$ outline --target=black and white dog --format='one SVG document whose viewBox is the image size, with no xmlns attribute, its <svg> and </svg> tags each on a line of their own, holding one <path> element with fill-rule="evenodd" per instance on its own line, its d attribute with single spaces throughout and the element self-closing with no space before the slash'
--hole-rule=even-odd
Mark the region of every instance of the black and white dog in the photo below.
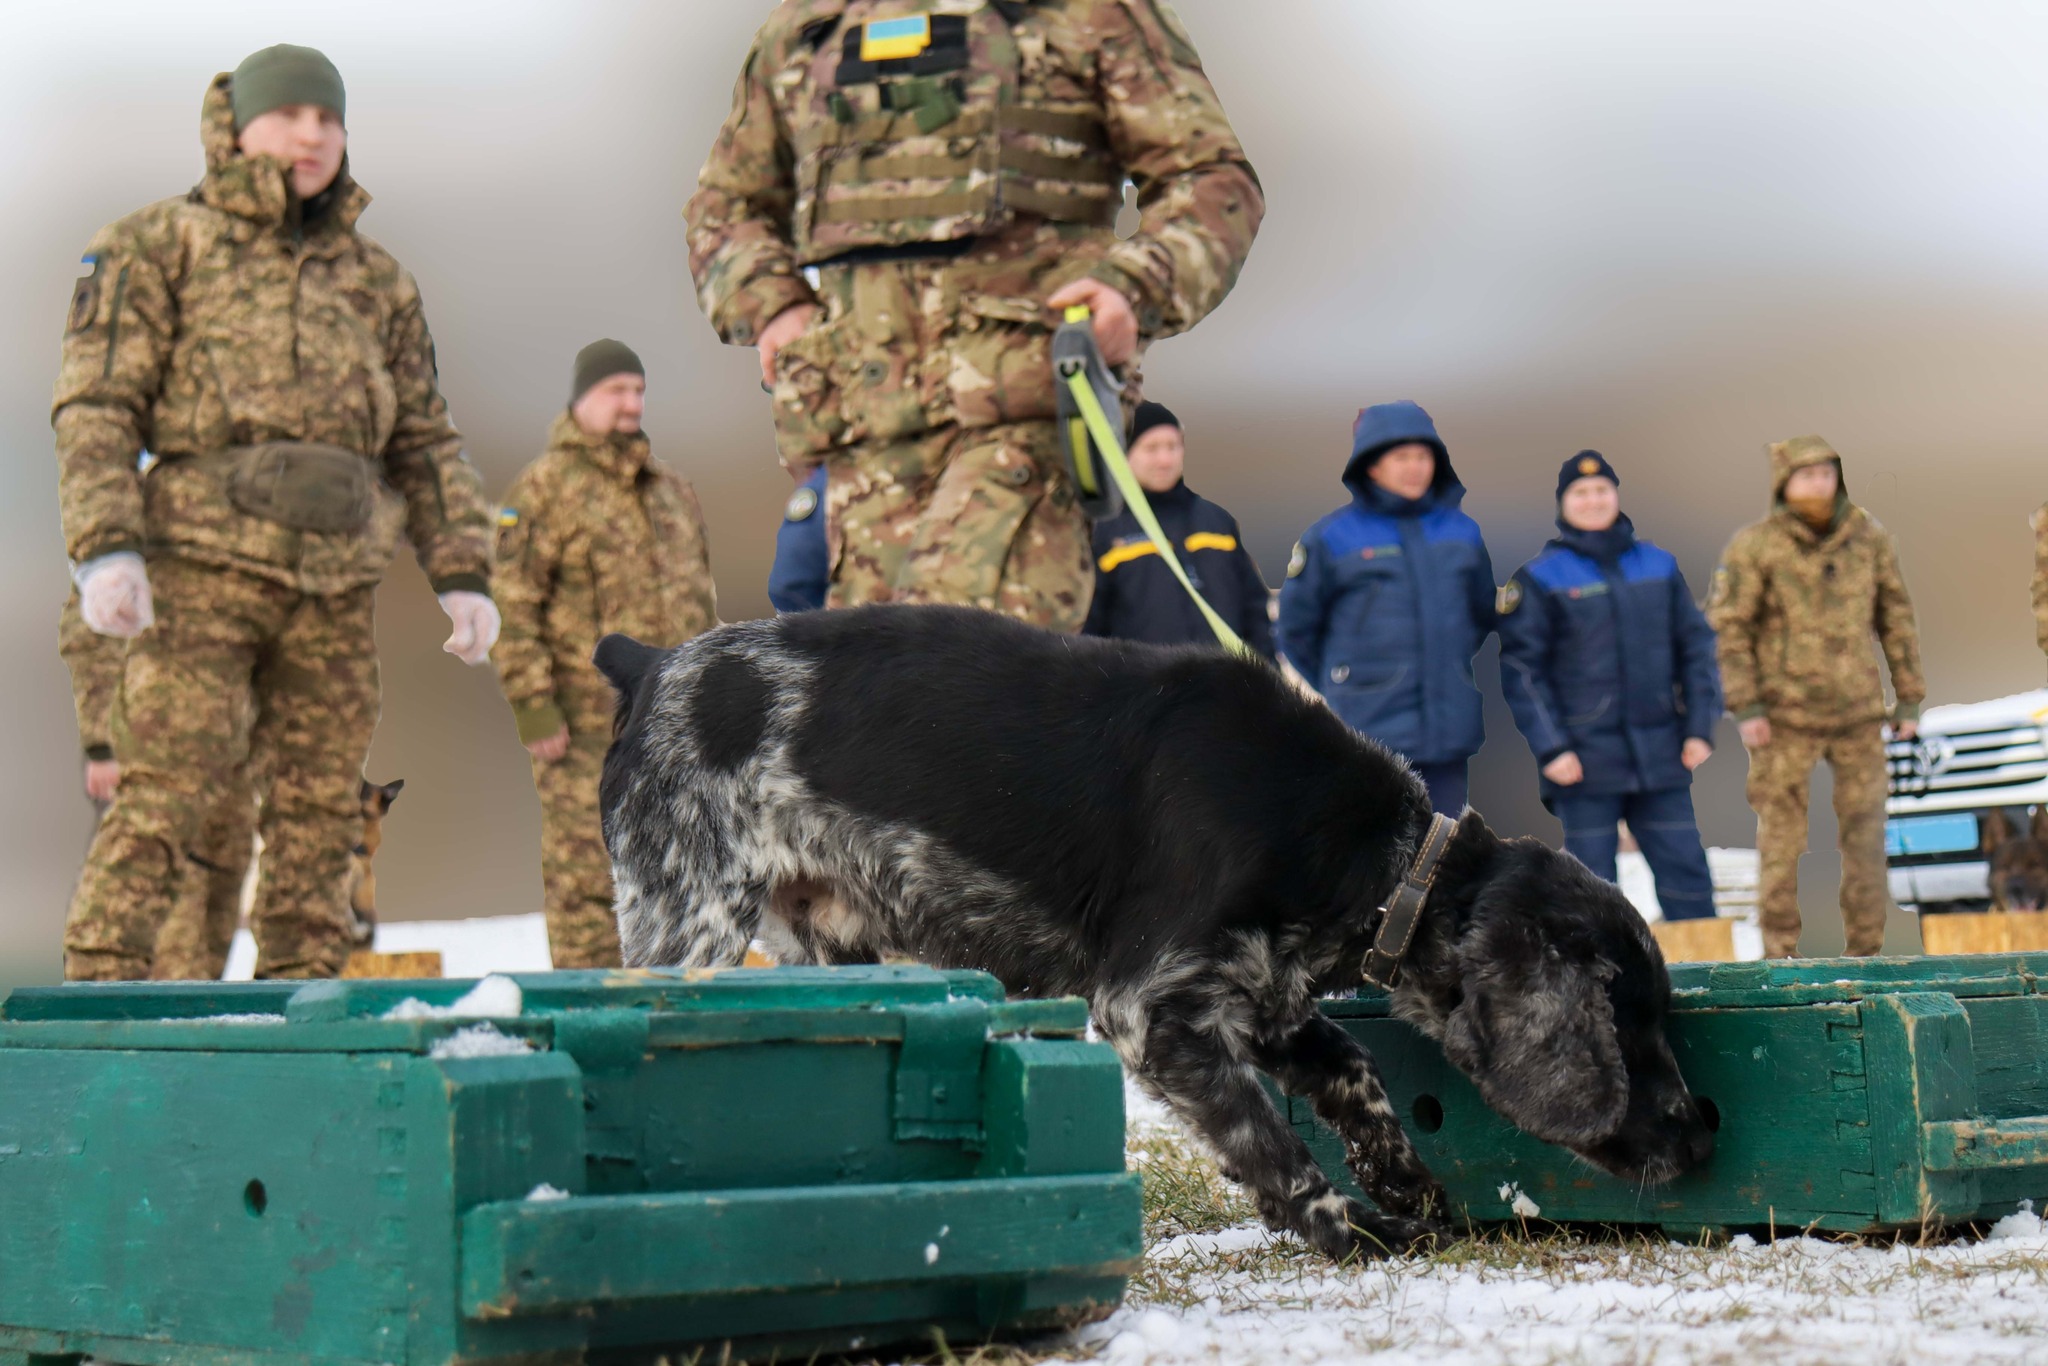
<svg viewBox="0 0 2048 1366">
<path fill-rule="evenodd" d="M 857 963 L 900 952 L 935 966 L 988 969 L 1019 995 L 1081 994 L 1132 1073 L 1201 1133 L 1269 1222 L 1332 1255 L 1406 1249 L 1433 1235 L 1442 1192 L 1399 1126 L 1370 1055 L 1316 1009 L 1317 996 L 1356 986 L 1391 897 L 1412 871 L 1433 820 L 1423 786 L 1400 760 L 1294 691 L 1272 667 L 1215 652 L 1056 635 L 967 608 L 871 607 L 725 625 L 667 653 L 612 635 L 596 655 L 622 700 L 601 791 L 625 959 L 638 966 L 737 964 L 756 935 L 790 963 Z M 1448 832 L 1392 993 L 1397 1012 L 1436 1039 L 1497 1110 L 1524 1129 L 1629 1180 L 1664 1181 L 1709 1155 L 1713 1142 L 1663 1036 L 1670 986 L 1655 943 L 1622 895 L 1567 856 L 1529 839 L 1501 840 L 1470 812 Z M 1380 1213 L 1337 1192 L 1261 1088 L 1259 1070 L 1302 1097 L 1346 1143 L 1350 1168 Z"/>
</svg>

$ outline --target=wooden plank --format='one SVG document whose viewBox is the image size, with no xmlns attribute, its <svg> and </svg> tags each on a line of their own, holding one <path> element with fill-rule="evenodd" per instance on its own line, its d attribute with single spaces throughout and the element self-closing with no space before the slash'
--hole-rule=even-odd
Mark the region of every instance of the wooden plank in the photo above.
<svg viewBox="0 0 2048 1366">
<path fill-rule="evenodd" d="M 1997 1120 L 1967 1120 L 1934 1122 L 1923 1125 L 1923 1161 L 1930 1171 L 2004 1171 L 2020 1168 L 2040 1169 L 2048 1177 L 2048 1116 Z"/>
<path fill-rule="evenodd" d="M 436 1042 L 479 1022 L 467 1019 L 383 1020 L 344 1020 L 329 1024 L 223 1023 L 202 1020 L 20 1023 L 0 1024 L 0 1050 L 13 1049 L 228 1053 L 427 1053 Z M 545 1050 L 552 1026 L 543 1018 L 493 1021 L 493 1028 Z"/>
<path fill-rule="evenodd" d="M 1735 961 L 1735 952 L 1731 921 L 1715 917 L 1702 917 L 1697 919 L 1654 922 L 1650 927 L 1667 963 L 1710 961 Z"/>
<path fill-rule="evenodd" d="M 1888 1223 L 1905 1224 L 1933 1219 L 1969 1217 L 1977 1208 L 1980 1191 L 1968 1172 L 1928 1170 L 1924 1159 L 1923 1126 L 1930 1121 L 1968 1117 L 1977 1107 L 1970 1016 L 1954 997 L 1936 992 L 1891 994 L 1871 999 L 1862 1005 L 1870 1087 L 1870 1132 L 1876 1171 L 1879 1216 Z"/>
<path fill-rule="evenodd" d="M 983 1078 L 985 1104 L 979 1176 L 1049 1176 L 1120 1171 L 1124 1164 L 1125 1125 L 1122 1070 L 1114 1052 L 1106 1044 L 1060 1040 L 995 1040 L 988 1045 Z"/>
<path fill-rule="evenodd" d="M 440 951 L 430 950 L 396 953 L 380 953 L 358 949 L 349 956 L 341 975 L 347 979 L 440 979 L 443 972 L 443 959 Z"/>
<path fill-rule="evenodd" d="M 1141 1259 L 1139 1179 L 1132 1174 L 609 1197 L 491 1204 L 462 1216 L 462 1312 L 472 1318 L 559 1313 L 606 1302 L 1073 1271 L 1128 1275 Z"/>
</svg>

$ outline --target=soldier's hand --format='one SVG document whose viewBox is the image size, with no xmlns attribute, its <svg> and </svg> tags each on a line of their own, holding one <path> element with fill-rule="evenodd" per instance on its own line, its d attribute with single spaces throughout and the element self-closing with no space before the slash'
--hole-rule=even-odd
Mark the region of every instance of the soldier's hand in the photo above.
<svg viewBox="0 0 2048 1366">
<path fill-rule="evenodd" d="M 74 576 L 80 590 L 81 619 L 96 633 L 121 639 L 133 639 L 154 624 L 153 597 L 142 555 L 127 550 L 98 557 L 78 566 Z"/>
<path fill-rule="evenodd" d="M 1771 742 L 1772 730 L 1767 717 L 1754 717 L 1739 723 L 1738 728 L 1741 739 L 1746 749 L 1753 750 L 1763 748 Z"/>
<path fill-rule="evenodd" d="M 544 762 L 557 762 L 566 755 L 569 745 L 569 728 L 565 725 L 554 735 L 527 743 L 526 747 L 532 756 Z"/>
<path fill-rule="evenodd" d="M 1542 768 L 1543 776 L 1559 786 L 1573 786 L 1583 781 L 1584 773 L 1582 763 L 1574 751 L 1566 751 L 1556 757 Z"/>
<path fill-rule="evenodd" d="M 100 803 L 110 802 L 114 797 L 120 777 L 120 766 L 117 760 L 86 760 L 84 776 L 85 792 L 92 801 Z"/>
<path fill-rule="evenodd" d="M 453 630 L 442 648 L 472 667 L 485 661 L 500 632 L 502 621 L 496 606 L 487 595 L 473 591 L 455 590 L 438 595 L 438 601 L 452 622 Z"/>
<path fill-rule="evenodd" d="M 1138 338 L 1138 325 L 1131 303 L 1119 290 L 1099 280 L 1084 278 L 1073 282 L 1054 293 L 1047 302 L 1055 312 L 1076 305 L 1086 305 L 1090 310 L 1094 337 L 1106 363 L 1112 366 L 1122 365 L 1135 354 Z"/>
<path fill-rule="evenodd" d="M 814 304 L 798 304 L 785 309 L 772 320 L 760 333 L 757 344 L 764 387 L 772 387 L 775 376 L 775 359 L 782 347 L 809 328 L 821 310 Z"/>
<path fill-rule="evenodd" d="M 1713 751 L 1712 745 L 1706 740 L 1696 737 L 1689 737 L 1684 741 L 1681 751 L 1681 763 L 1689 772 L 1695 770 L 1709 758 Z"/>
<path fill-rule="evenodd" d="M 1905 720 L 1896 723 L 1892 728 L 1893 737 L 1902 741 L 1912 741 L 1917 737 L 1918 729 L 1918 720 Z"/>
</svg>

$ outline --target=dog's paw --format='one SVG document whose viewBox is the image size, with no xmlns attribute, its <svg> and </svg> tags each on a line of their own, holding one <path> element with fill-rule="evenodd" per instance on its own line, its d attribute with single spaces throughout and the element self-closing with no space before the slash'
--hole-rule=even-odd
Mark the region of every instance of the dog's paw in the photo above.
<svg viewBox="0 0 2048 1366">
<path fill-rule="evenodd" d="M 1362 1217 L 1355 1215 L 1350 1229 L 1351 1239 L 1347 1252 L 1365 1258 L 1375 1258 L 1433 1252 L 1449 1241 L 1445 1230 L 1435 1222 L 1425 1219 L 1376 1214 L 1359 1207 Z"/>
<path fill-rule="evenodd" d="M 1381 1183 L 1382 1188 L 1367 1192 L 1381 1209 L 1392 1215 L 1414 1220 L 1429 1220 L 1443 1217 L 1450 1209 L 1448 1196 L 1440 1182 L 1418 1163 L 1412 1171 L 1395 1180 Z"/>
<path fill-rule="evenodd" d="M 1433 1248 L 1444 1240 L 1443 1230 L 1428 1220 L 1385 1214 L 1333 1190 L 1305 1204 L 1295 1222 L 1296 1231 L 1321 1253 L 1338 1261 L 1359 1257 L 1373 1259 Z"/>
</svg>

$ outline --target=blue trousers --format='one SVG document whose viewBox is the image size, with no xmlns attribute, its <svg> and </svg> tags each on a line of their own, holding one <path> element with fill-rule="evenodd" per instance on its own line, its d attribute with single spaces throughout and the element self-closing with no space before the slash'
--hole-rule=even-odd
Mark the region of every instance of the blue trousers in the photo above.
<svg viewBox="0 0 2048 1366">
<path fill-rule="evenodd" d="M 1649 792 L 1606 795 L 1579 795 L 1567 791 L 1554 796 L 1551 807 L 1564 826 L 1565 849 L 1600 877 L 1613 882 L 1617 878 L 1618 822 L 1625 819 L 1652 871 L 1658 900 L 1668 921 L 1714 916 L 1711 876 L 1698 831 L 1689 786 Z"/>
<path fill-rule="evenodd" d="M 1468 760 L 1416 765 L 1413 767 L 1426 784 L 1434 811 L 1456 819 L 1467 805 L 1468 795 Z"/>
</svg>

